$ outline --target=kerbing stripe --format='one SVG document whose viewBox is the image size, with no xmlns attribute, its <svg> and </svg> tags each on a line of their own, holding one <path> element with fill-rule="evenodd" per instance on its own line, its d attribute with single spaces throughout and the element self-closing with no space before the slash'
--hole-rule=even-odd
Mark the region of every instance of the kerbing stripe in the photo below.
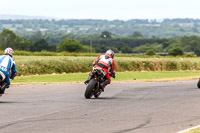
<svg viewBox="0 0 200 133">
<path fill-rule="evenodd" d="M 183 131 L 178 132 L 176 133 L 181 133 L 188 132 L 190 130 L 200 127 L 200 125 L 197 126 L 183 130 Z"/>
</svg>

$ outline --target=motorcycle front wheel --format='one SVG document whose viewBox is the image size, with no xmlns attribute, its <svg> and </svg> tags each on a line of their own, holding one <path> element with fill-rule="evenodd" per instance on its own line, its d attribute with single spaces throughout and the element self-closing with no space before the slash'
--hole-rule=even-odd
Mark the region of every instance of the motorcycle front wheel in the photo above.
<svg viewBox="0 0 200 133">
<path fill-rule="evenodd" d="M 197 84 L 197 86 L 200 90 L 200 78 Z"/>
<path fill-rule="evenodd" d="M 100 96 L 101 92 L 102 91 L 98 91 L 94 93 L 94 97 L 97 98 Z"/>
<path fill-rule="evenodd" d="M 94 79 L 90 80 L 90 81 L 86 88 L 85 93 L 85 98 L 88 99 L 89 99 L 93 96 L 95 87 L 97 82 L 95 79 Z"/>
</svg>

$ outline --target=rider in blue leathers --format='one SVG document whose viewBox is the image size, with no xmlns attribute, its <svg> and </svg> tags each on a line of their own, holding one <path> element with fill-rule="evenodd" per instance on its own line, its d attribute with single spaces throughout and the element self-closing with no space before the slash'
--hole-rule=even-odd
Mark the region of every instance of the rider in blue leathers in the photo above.
<svg viewBox="0 0 200 133">
<path fill-rule="evenodd" d="M 13 48 L 6 48 L 4 52 L 4 55 L 1 55 L 0 58 L 0 71 L 1 79 L 3 82 L 3 83 L 0 90 L 0 94 L 4 94 L 5 89 L 8 88 L 9 88 L 10 83 L 10 79 L 8 78 L 14 79 L 15 75 L 16 77 L 17 71 L 15 66 L 15 62 L 12 57 L 14 53 L 15 52 L 11 49 Z M 11 70 L 11 74 L 10 72 Z"/>
</svg>

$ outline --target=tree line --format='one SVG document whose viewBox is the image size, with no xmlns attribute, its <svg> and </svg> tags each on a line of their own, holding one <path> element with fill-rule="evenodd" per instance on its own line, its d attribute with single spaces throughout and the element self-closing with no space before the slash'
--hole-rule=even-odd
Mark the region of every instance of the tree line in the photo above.
<svg viewBox="0 0 200 133">
<path fill-rule="evenodd" d="M 16 50 L 33 51 L 54 51 L 60 52 L 64 51 L 73 52 L 89 52 L 104 53 L 107 49 L 111 49 L 117 53 L 150 53 L 150 54 L 158 52 L 169 52 L 173 53 L 173 51 L 177 51 L 181 54 L 184 52 L 195 52 L 196 55 L 200 56 L 200 37 L 195 35 L 178 37 L 164 38 L 153 37 L 149 38 L 145 38 L 140 32 L 136 31 L 131 35 L 123 36 L 117 35 L 107 31 L 104 31 L 100 34 L 78 35 L 76 34 L 42 34 L 41 32 L 37 32 L 31 35 L 21 37 L 12 31 L 8 29 L 4 29 L 0 34 L 0 50 L 4 50 L 7 47 L 11 47 Z M 51 43 L 54 42 L 56 43 Z"/>
<path fill-rule="evenodd" d="M 163 37 L 171 37 L 188 35 L 200 35 L 200 19 L 164 19 L 160 21 L 158 20 L 138 19 L 134 19 L 125 21 L 121 20 L 114 20 L 110 21 L 106 20 L 99 20 L 85 19 L 79 20 L 81 19 L 57 20 L 45 20 L 39 19 L 25 20 L 21 19 L 23 20 L 0 20 L 0 31 L 3 31 L 3 29 L 10 29 L 14 31 L 16 33 L 20 35 L 29 34 L 31 34 L 38 31 L 49 34 L 49 33 L 54 34 L 66 33 L 81 34 L 99 34 L 104 31 L 106 30 L 112 33 L 119 35 L 131 35 L 133 32 L 138 31 L 142 33 L 145 38 L 151 38 L 152 36 Z"/>
<path fill-rule="evenodd" d="M 36 37 L 34 41 L 24 38 L 26 39 L 23 39 L 16 34 L 12 31 L 8 29 L 4 29 L 0 34 L 0 50 L 4 50 L 5 48 L 10 47 L 16 50 L 29 51 L 33 52 L 38 51 L 38 52 L 45 51 L 54 51 L 60 52 L 64 51 L 73 52 L 88 52 L 92 50 L 90 47 L 82 45 L 79 41 L 73 39 L 67 38 L 60 40 L 60 43 L 58 44 L 54 44 L 48 43 L 45 39 L 41 37 L 37 38 Z M 95 51 L 94 49 L 93 51 Z"/>
</svg>

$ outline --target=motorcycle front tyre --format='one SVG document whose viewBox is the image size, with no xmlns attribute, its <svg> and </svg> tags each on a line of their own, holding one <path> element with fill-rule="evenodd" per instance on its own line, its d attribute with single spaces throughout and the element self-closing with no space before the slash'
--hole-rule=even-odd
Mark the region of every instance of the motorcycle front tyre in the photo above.
<svg viewBox="0 0 200 133">
<path fill-rule="evenodd" d="M 197 84 L 197 86 L 200 90 L 200 78 Z"/>
<path fill-rule="evenodd" d="M 90 99 L 92 97 L 94 93 L 94 89 L 96 85 L 97 81 L 94 79 L 90 80 L 90 81 L 86 88 L 85 93 L 85 97 L 86 99 Z"/>
</svg>

